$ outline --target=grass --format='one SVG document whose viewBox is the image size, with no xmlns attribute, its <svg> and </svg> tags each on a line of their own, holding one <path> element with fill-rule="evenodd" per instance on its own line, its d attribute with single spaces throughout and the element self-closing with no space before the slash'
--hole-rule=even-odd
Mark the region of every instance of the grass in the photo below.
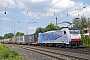
<svg viewBox="0 0 90 60">
<path fill-rule="evenodd" d="M 23 58 L 19 55 L 20 54 L 16 52 L 12 50 L 12 51 L 9 49 L 10 48 L 2 44 L 0 44 L 0 60 L 27 60 L 27 58 Z"/>
</svg>

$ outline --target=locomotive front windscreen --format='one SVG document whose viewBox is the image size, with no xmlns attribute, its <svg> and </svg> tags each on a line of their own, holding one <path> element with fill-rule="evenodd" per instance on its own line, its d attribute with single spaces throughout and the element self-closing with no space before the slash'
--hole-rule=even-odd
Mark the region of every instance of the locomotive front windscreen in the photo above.
<svg viewBox="0 0 90 60">
<path fill-rule="evenodd" d="M 80 34 L 80 30 L 79 30 L 76 28 L 69 28 L 70 34 Z"/>
</svg>

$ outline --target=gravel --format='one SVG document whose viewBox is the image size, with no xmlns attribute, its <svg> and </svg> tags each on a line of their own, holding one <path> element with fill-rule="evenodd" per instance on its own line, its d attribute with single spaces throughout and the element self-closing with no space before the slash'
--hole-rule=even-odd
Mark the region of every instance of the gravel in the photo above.
<svg viewBox="0 0 90 60">
<path fill-rule="evenodd" d="M 54 58 L 52 58 L 45 55 L 39 54 L 40 53 L 32 52 L 33 51 L 25 50 L 25 49 L 22 49 L 17 47 L 10 47 L 12 50 L 15 50 L 15 51 L 19 52 L 22 57 L 28 57 L 28 60 L 58 60 Z M 84 58 L 88 60 L 90 60 L 90 55 L 86 55 L 86 54 L 80 54 L 80 53 L 72 53 L 73 52 L 59 51 L 59 50 L 50 50 L 50 49 L 39 48 L 39 49 L 43 50 L 44 49 L 45 50 L 53 52 L 60 53 L 60 54 L 66 54 L 66 55 L 75 56 L 75 57 Z M 73 59 L 70 59 L 70 60 L 77 60 L 73 58 Z M 34 47 L 35 48 L 35 47 Z M 37 49 L 38 49 L 38 48 Z"/>
<path fill-rule="evenodd" d="M 49 57 L 45 55 L 44 55 L 34 52 L 27 50 L 16 47 L 10 47 L 10 49 L 20 53 L 20 54 L 22 58 L 25 57 L 28 59 L 26 60 L 57 60 L 57 59 Z"/>
<path fill-rule="evenodd" d="M 90 60 L 90 55 L 83 54 L 77 53 L 68 52 L 64 51 L 54 50 L 42 48 L 36 48 L 39 49 L 49 51 L 58 53 L 67 55 L 72 56 L 73 56 L 86 59 Z M 34 46 L 33 48 L 35 48 Z"/>
</svg>

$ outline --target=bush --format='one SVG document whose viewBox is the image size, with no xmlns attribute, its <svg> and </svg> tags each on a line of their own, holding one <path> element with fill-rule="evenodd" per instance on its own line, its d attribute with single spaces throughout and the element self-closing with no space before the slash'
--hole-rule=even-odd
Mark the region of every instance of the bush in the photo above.
<svg viewBox="0 0 90 60">
<path fill-rule="evenodd" d="M 6 60 L 4 59 L 11 60 L 28 60 L 25 58 L 22 59 L 20 55 L 16 52 L 15 51 L 11 51 L 7 46 L 0 44 L 0 60 Z"/>
<path fill-rule="evenodd" d="M 2 56 L 4 59 L 8 59 L 9 55 L 9 53 L 5 51 L 2 55 Z"/>
<path fill-rule="evenodd" d="M 83 46 L 90 46 L 90 37 L 88 36 L 86 36 L 82 35 L 82 38 Z"/>
</svg>

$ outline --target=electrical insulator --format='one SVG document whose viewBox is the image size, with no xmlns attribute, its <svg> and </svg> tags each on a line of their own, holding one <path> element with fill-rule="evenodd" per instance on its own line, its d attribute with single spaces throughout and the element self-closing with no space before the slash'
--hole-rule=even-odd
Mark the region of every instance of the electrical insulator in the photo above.
<svg viewBox="0 0 90 60">
<path fill-rule="evenodd" d="M 6 11 L 3 13 L 6 14 Z"/>
</svg>

